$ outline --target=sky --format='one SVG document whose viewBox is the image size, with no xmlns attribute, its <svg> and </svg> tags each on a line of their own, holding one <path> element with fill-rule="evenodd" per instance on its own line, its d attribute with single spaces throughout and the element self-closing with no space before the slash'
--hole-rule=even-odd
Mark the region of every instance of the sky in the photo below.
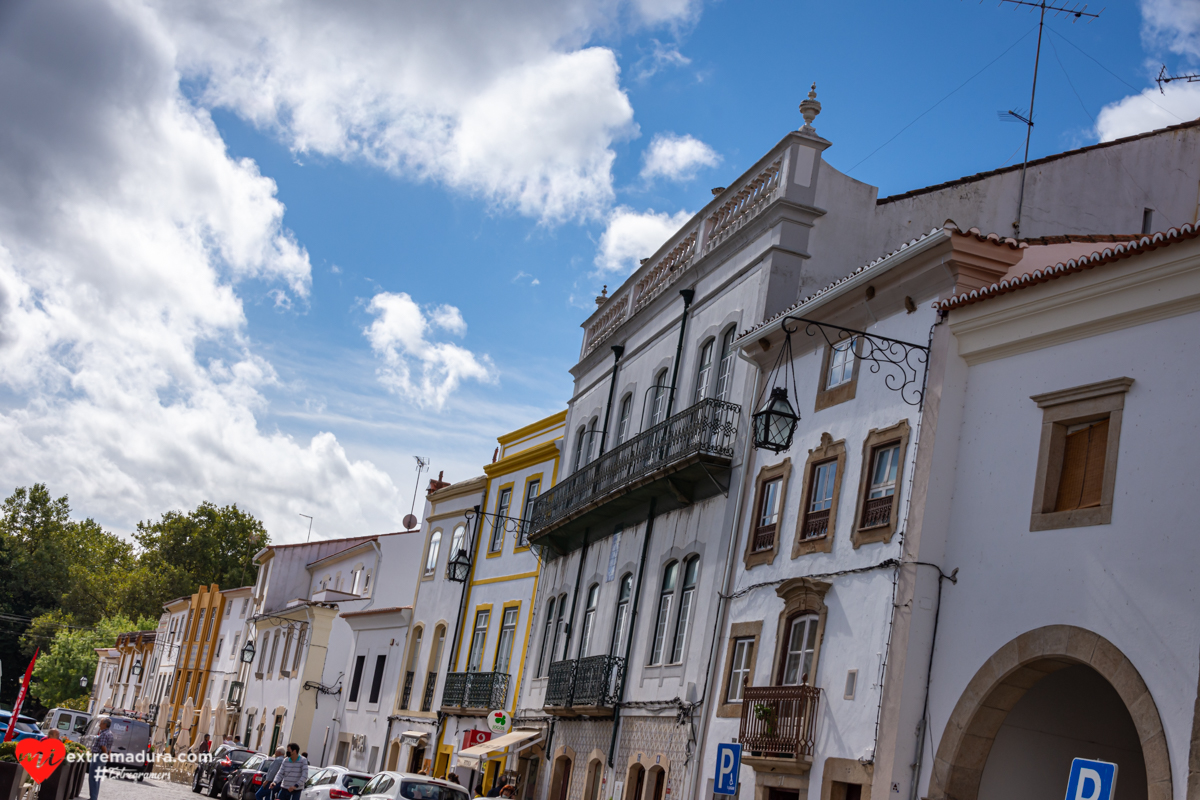
<svg viewBox="0 0 1200 800">
<path fill-rule="evenodd" d="M 422 510 L 414 455 L 429 458 L 431 474 L 458 481 L 481 473 L 502 434 L 565 408 L 585 320 L 602 286 L 616 286 L 711 197 L 710 188 L 730 184 L 801 120 L 797 107 L 815 81 L 823 109 L 814 126 L 832 144 L 824 158 L 885 196 L 1020 161 L 1025 130 L 996 112 L 1029 110 L 1038 17 L 1014 5 L 947 0 L 842 3 L 672 0 L 512 0 L 508 2 L 320 2 L 316 0 L 5 0 L 0 12 L 0 487 L 45 483 L 74 508 L 120 534 L 170 509 L 234 503 L 262 518 L 275 542 L 296 541 L 321 538 L 397 530 L 409 509 Z M 1200 83 L 1154 84 L 1162 65 L 1172 74 L 1200 71 L 1200 0 L 1112 2 L 1095 22 L 1049 17 L 1042 44 L 1031 158 L 1200 117 Z"/>
</svg>

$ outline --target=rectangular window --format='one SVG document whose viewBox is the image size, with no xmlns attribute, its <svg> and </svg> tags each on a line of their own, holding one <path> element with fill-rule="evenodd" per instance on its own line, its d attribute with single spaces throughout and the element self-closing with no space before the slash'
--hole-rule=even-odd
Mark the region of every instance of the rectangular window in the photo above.
<svg viewBox="0 0 1200 800">
<path fill-rule="evenodd" d="M 734 703 L 742 701 L 744 687 L 752 678 L 750 671 L 754 642 L 754 638 L 739 638 L 732 643 L 733 650 L 726 702 Z"/>
<path fill-rule="evenodd" d="M 235 659 L 238 657 L 240 640 L 240 632 L 235 634 L 235 638 L 229 656 L 230 659 Z"/>
<path fill-rule="evenodd" d="M 667 376 L 667 371 L 664 369 L 659 372 L 655 379 L 655 385 L 653 397 L 652 415 L 651 424 L 656 425 L 664 421 L 666 417 L 666 412 L 668 397 L 668 391 L 669 387 L 666 386 Z"/>
<path fill-rule="evenodd" d="M 514 641 L 519 609 L 515 607 L 504 608 L 501 629 L 498 642 L 494 668 L 495 672 L 507 673 L 509 669 Z"/>
<path fill-rule="evenodd" d="M 890 522 L 899 467 L 900 443 L 890 443 L 877 447 L 873 452 L 869 484 L 860 527 L 865 528 L 886 525 Z"/>
<path fill-rule="evenodd" d="M 267 666 L 266 673 L 269 674 L 274 671 L 276 660 L 276 656 L 278 652 L 280 637 L 280 631 L 276 630 L 272 638 L 271 654 Z"/>
<path fill-rule="evenodd" d="M 284 632 L 283 637 L 283 649 L 279 663 L 280 675 L 287 677 L 291 675 L 288 666 L 288 658 L 291 647 L 292 635 L 290 629 Z"/>
<path fill-rule="evenodd" d="M 231 617 L 232 608 L 232 601 L 225 603 L 225 610 L 224 617 Z"/>
<path fill-rule="evenodd" d="M 500 551 L 503 546 L 505 528 L 510 508 L 512 488 L 505 488 L 500 491 L 496 510 L 496 514 L 494 518 L 491 539 L 489 545 L 489 552 L 494 553 Z"/>
<path fill-rule="evenodd" d="M 694 403 L 706 399 L 712 367 L 714 341 L 710 340 L 702 347 L 699 358 L 694 395 Z"/>
<path fill-rule="evenodd" d="M 303 650 L 302 646 L 305 640 L 305 636 L 308 626 L 308 622 L 301 623 L 297 636 L 295 649 L 291 671 L 295 674 L 298 670 Z"/>
<path fill-rule="evenodd" d="M 785 652 L 785 657 L 780 684 L 787 685 L 811 684 L 813 660 L 815 652 L 818 618 L 813 615 L 804 615 L 791 620 L 788 627 L 788 636 Z"/>
<path fill-rule="evenodd" d="M 827 535 L 833 500 L 837 461 L 832 460 L 812 466 L 811 488 L 805 514 L 804 526 L 801 534 L 803 539 L 813 539 Z"/>
<path fill-rule="evenodd" d="M 527 484 L 525 500 L 521 526 L 520 536 L 516 546 L 520 547 L 527 547 L 529 543 L 527 539 L 530 527 L 535 502 L 540 493 L 540 479 L 533 479 Z"/>
<path fill-rule="evenodd" d="M 383 682 L 386 664 L 386 655 L 378 655 L 376 660 L 375 669 L 372 678 L 371 687 L 368 702 L 370 704 L 376 704 L 379 702 L 381 689 Z"/>
<path fill-rule="evenodd" d="M 685 643 L 690 623 L 690 619 L 698 577 L 698 557 L 692 557 L 684 563 L 684 576 L 679 605 L 679 610 L 671 656 L 670 663 L 682 663 Z"/>
<path fill-rule="evenodd" d="M 755 527 L 752 551 L 757 552 L 773 548 L 779 519 L 779 497 L 782 486 L 782 478 L 775 478 L 762 483 L 759 490 L 759 496 L 755 516 Z"/>
<path fill-rule="evenodd" d="M 538 663 L 537 675 L 543 677 L 547 676 L 552 656 L 551 645 L 556 598 L 550 598 L 547 603 L 546 610 L 546 616 L 541 650 Z"/>
<path fill-rule="evenodd" d="M 1100 507 L 1109 429 L 1109 419 L 1068 426 L 1066 432 L 1062 468 L 1054 510 L 1063 511 Z"/>
<path fill-rule="evenodd" d="M 665 568 L 656 619 L 654 637 L 650 661 L 650 665 L 657 665 L 662 663 L 667 635 L 667 627 L 669 620 L 672 601 L 674 594 L 678 569 L 678 562 L 672 562 Z"/>
<path fill-rule="evenodd" d="M 566 625 L 565 618 L 566 596 L 564 595 L 559 598 L 558 610 L 551 651 L 551 657 L 552 661 L 561 659 L 565 659 L 566 643 L 564 634 Z M 563 640 L 563 648 L 561 652 L 559 649 L 559 642 L 561 637 Z M 562 652 L 561 656 L 558 654 Z"/>
<path fill-rule="evenodd" d="M 732 346 L 735 334 L 735 329 L 731 328 L 722 336 L 720 359 L 715 396 L 717 400 L 728 401 L 731 393 L 732 380 L 735 360 L 735 352 Z"/>
<path fill-rule="evenodd" d="M 615 444 L 619 445 L 628 438 L 633 399 L 631 395 L 626 395 L 621 402 L 619 414 L 619 419 Z"/>
<path fill-rule="evenodd" d="M 365 664 L 365 655 L 358 655 L 355 660 L 348 700 L 350 702 L 357 702 L 361 686 L 362 676 Z"/>
<path fill-rule="evenodd" d="M 222 649 L 224 637 L 219 637 L 216 648 L 214 654 L 214 659 L 220 657 Z"/>
<path fill-rule="evenodd" d="M 249 598 L 243 598 L 239 615 L 239 617 L 244 618 L 246 614 L 248 606 Z"/>
<path fill-rule="evenodd" d="M 477 611 L 471 642 L 467 672 L 480 672 L 486 639 L 488 625 L 490 618 L 490 611 L 486 610 Z"/>
<path fill-rule="evenodd" d="M 832 346 L 829 361 L 826 384 L 825 389 L 831 389 L 849 382 L 853 377 L 855 338 L 851 337 Z"/>
</svg>

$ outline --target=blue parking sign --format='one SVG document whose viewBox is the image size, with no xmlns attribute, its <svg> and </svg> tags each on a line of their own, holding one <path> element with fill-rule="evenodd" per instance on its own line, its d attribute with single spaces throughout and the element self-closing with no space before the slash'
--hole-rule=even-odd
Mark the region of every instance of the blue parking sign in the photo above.
<svg viewBox="0 0 1200 800">
<path fill-rule="evenodd" d="M 714 793 L 724 795 L 736 795 L 739 779 L 741 752 L 741 744 L 719 743 L 717 747 L 716 772 L 714 783 Z"/>
<path fill-rule="evenodd" d="M 1075 758 L 1072 762 L 1066 797 L 1066 800 L 1113 800 L 1117 777 L 1117 764 L 1094 760 Z"/>
</svg>

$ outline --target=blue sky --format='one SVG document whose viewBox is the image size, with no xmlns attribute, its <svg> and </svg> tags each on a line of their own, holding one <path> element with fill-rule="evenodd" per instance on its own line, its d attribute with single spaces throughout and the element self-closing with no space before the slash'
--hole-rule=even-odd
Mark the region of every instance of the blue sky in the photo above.
<svg viewBox="0 0 1200 800">
<path fill-rule="evenodd" d="M 1028 107 L 1037 18 L 1025 9 L 952 0 L 843 4 L 647 0 L 558 3 L 470 4 L 320 4 L 93 3 L 85 11 L 65 1 L 0 17 L 0 42 L 43 38 L 51 47 L 11 48 L 0 97 L 32 111 L 0 129 L 12 160 L 0 173 L 40 188 L 32 205 L 14 191 L 0 200 L 0 287 L 8 301 L 0 363 L 10 486 L 45 480 L 86 513 L 122 531 L 148 515 L 205 500 L 240 503 L 265 518 L 277 540 L 303 536 L 308 512 L 319 537 L 395 527 L 412 502 L 414 453 L 457 480 L 479 473 L 501 433 L 565 407 L 583 321 L 601 284 L 615 285 L 688 213 L 696 211 L 801 121 L 796 107 L 814 80 L 824 109 L 815 126 L 832 144 L 826 160 L 887 195 L 1019 161 L 1025 129 L 998 121 L 997 110 Z M 1197 117 L 1200 85 L 1153 88 L 1159 65 L 1182 72 L 1200 63 L 1200 5 L 1191 0 L 1112 4 L 1091 24 L 1050 18 L 1044 40 L 1031 157 Z M 80 135 L 65 137 L 53 107 L 71 103 L 70 84 L 102 86 L 71 122 Z M 33 229 L 22 218 L 46 208 Z M 64 179 L 62 162 L 81 166 Z"/>
</svg>

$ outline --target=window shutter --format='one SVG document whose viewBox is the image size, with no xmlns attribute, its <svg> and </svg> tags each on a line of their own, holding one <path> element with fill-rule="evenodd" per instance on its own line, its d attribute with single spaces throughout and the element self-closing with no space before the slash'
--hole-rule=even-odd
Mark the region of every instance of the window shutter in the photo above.
<svg viewBox="0 0 1200 800">
<path fill-rule="evenodd" d="M 1055 510 L 1061 511 L 1100 506 L 1109 421 L 1105 419 L 1080 430 L 1067 434 L 1065 444 L 1062 469 Z"/>
</svg>

